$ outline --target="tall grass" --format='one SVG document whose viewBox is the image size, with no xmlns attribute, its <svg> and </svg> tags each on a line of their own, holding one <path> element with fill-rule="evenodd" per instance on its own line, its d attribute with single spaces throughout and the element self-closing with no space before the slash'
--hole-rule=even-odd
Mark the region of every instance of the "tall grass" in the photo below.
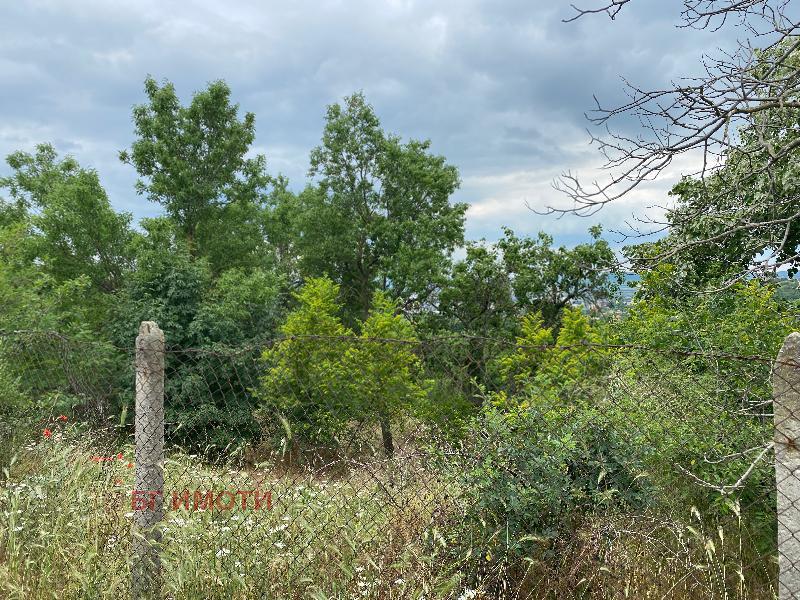
<svg viewBox="0 0 800 600">
<path fill-rule="evenodd" d="M 727 599 L 734 600 L 774 598 L 775 560 L 758 555 L 751 537 L 765 532 L 752 532 L 735 505 L 730 520 L 713 522 L 689 507 L 682 522 L 651 515 L 590 515 L 544 553 L 521 557 L 479 556 L 466 537 L 457 535 L 465 526 L 454 482 L 411 458 L 367 464 L 337 471 L 280 470 L 269 463 L 250 468 L 212 467 L 189 455 L 172 455 L 165 465 L 167 496 L 162 551 L 165 597 L 177 599 L 209 598 L 428 599 L 478 600 L 494 598 L 610 599 L 623 598 Z M 80 431 L 67 429 L 17 448 L 0 475 L 0 598 L 117 598 L 129 595 L 133 472 L 130 446 L 98 452 Z M 171 509 L 171 491 L 256 489 L 272 491 L 272 509 L 201 510 Z"/>
<path fill-rule="evenodd" d="M 404 598 L 459 597 L 459 573 L 446 563 L 434 532 L 441 511 L 436 476 L 410 479 L 411 472 L 393 468 L 348 470 L 331 477 L 301 470 L 273 475 L 266 464 L 257 469 L 210 468 L 191 456 L 177 455 L 166 460 L 166 514 L 163 524 L 162 557 L 165 595 L 170 598 Z M 19 448 L 0 483 L 0 598 L 47 598 L 124 597 L 129 593 L 133 471 L 130 447 L 99 453 L 68 430 Z M 215 510 L 171 508 L 171 490 L 248 490 L 258 488 L 272 491 L 272 509 L 254 510 L 251 498 L 247 509 Z M 101 462 L 91 457 L 107 455 Z"/>
</svg>

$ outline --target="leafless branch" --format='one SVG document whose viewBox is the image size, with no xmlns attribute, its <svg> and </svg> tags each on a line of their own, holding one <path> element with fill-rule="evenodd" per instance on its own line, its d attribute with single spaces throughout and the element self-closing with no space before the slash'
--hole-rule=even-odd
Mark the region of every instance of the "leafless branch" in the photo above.
<svg viewBox="0 0 800 600">
<path fill-rule="evenodd" d="M 651 258 L 655 263 L 703 246 L 714 248 L 735 239 L 754 240 L 748 274 L 769 272 L 798 261 L 798 238 L 796 229 L 800 224 L 800 187 L 788 189 L 779 174 L 800 147 L 800 130 L 790 116 L 800 111 L 800 47 L 799 24 L 788 17 L 789 0 L 682 0 L 681 25 L 702 29 L 719 29 L 732 19 L 750 35 L 731 52 L 702 57 L 703 76 L 675 81 L 663 89 L 646 90 L 624 80 L 628 101 L 618 106 L 605 107 L 595 98 L 596 108 L 586 117 L 602 134 L 590 133 L 590 139 L 605 160 L 606 179 L 588 182 L 573 172 L 566 172 L 553 184 L 573 201 L 567 208 L 548 207 L 545 214 L 590 216 L 638 190 L 645 183 L 660 178 L 680 155 L 698 155 L 698 167 L 683 176 L 692 177 L 706 186 L 704 203 L 681 205 L 680 210 L 668 209 L 666 222 L 636 219 L 651 226 L 650 232 L 636 227 L 624 235 L 628 239 L 689 228 L 697 222 L 710 224 L 706 233 L 675 239 L 665 252 Z M 592 7 L 574 7 L 575 13 L 567 22 L 602 12 L 613 18 L 633 0 L 609 0 Z M 619 119 L 632 117 L 639 123 L 639 133 L 629 134 L 611 128 Z M 758 185 L 763 199 L 754 200 L 751 191 Z M 735 155 L 737 169 L 725 169 Z"/>
</svg>

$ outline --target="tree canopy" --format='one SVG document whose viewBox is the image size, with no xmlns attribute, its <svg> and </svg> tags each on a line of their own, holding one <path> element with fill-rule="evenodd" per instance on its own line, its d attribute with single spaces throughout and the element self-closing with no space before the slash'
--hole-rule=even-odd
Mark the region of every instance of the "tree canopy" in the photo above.
<svg viewBox="0 0 800 600">
<path fill-rule="evenodd" d="M 351 314 L 363 318 L 368 314 L 375 289 L 386 291 L 409 306 L 421 304 L 428 299 L 446 274 L 452 252 L 463 243 L 465 204 L 451 203 L 451 197 L 460 184 L 457 169 L 440 156 L 430 153 L 430 142 L 413 140 L 403 143 L 399 137 L 384 132 L 372 107 L 360 92 L 328 107 L 321 145 L 311 151 L 309 175 L 319 178 L 316 184 L 307 188 L 298 198 L 298 249 L 303 271 L 313 275 L 328 275 L 341 285 L 343 297 Z"/>
<path fill-rule="evenodd" d="M 186 237 L 191 254 L 203 254 L 207 245 L 219 241 L 214 228 L 229 220 L 226 212 L 248 211 L 247 204 L 257 203 L 271 180 L 265 173 L 266 163 L 264 156 L 247 157 L 255 136 L 255 115 L 247 112 L 240 121 L 238 105 L 230 102 L 231 90 L 224 81 L 211 82 L 207 89 L 195 94 L 188 106 L 181 105 L 173 84 L 166 82 L 160 85 L 150 76 L 144 81 L 148 103 L 135 106 L 133 110 L 134 129 L 137 136 L 130 149 L 120 152 L 120 160 L 134 166 L 140 178 L 136 184 L 137 192 L 162 205 Z"/>
</svg>

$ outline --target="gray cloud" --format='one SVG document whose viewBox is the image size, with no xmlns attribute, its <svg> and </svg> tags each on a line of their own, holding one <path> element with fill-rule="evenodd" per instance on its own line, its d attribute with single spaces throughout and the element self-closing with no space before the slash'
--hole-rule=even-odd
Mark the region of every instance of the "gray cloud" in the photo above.
<svg viewBox="0 0 800 600">
<path fill-rule="evenodd" d="M 134 195 L 132 171 L 115 157 L 132 139 L 130 108 L 143 100 L 142 82 L 146 74 L 173 81 L 184 99 L 213 79 L 226 79 L 242 109 L 257 113 L 257 150 L 266 154 L 272 171 L 285 173 L 297 189 L 304 184 L 309 150 L 319 141 L 325 106 L 356 90 L 363 90 L 388 129 L 406 137 L 431 138 L 434 149 L 460 168 L 464 183 L 456 198 L 471 203 L 467 233 L 472 237 L 496 238 L 503 223 L 525 233 L 544 228 L 564 240 L 578 239 L 590 223 L 576 218 L 544 219 L 525 208 L 560 201 L 549 185 L 554 177 L 567 168 L 597 177 L 598 158 L 587 142 L 583 112 L 592 107 L 592 94 L 611 104 L 623 98 L 620 74 L 644 86 L 662 86 L 671 79 L 697 71 L 700 54 L 731 44 L 730 33 L 712 34 L 674 28 L 679 4 L 640 0 L 614 22 L 599 17 L 565 25 L 560 20 L 571 13 L 567 2 L 456 0 L 437 2 L 393 0 L 377 3 L 365 0 L 219 3 L 208 0 L 175 1 L 141 0 L 122 4 L 93 0 L 78 2 L 37 0 L 5 6 L 0 33 L 0 155 L 47 140 L 99 171 L 115 206 L 141 216 L 156 214 L 159 208 Z M 668 188 L 668 181 L 598 218 L 612 225 Z"/>
</svg>

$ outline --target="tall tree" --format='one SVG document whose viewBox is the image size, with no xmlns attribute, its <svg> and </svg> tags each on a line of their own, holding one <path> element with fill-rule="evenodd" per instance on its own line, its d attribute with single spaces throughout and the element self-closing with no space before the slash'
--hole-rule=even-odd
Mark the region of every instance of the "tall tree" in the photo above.
<svg viewBox="0 0 800 600">
<path fill-rule="evenodd" d="M 449 279 L 438 294 L 438 314 L 444 321 L 444 328 L 482 337 L 504 337 L 514 329 L 517 318 L 512 289 L 511 280 L 496 246 L 483 243 L 468 243 L 466 250 L 466 257 L 454 265 Z"/>
<path fill-rule="evenodd" d="M 352 318 L 366 319 L 375 289 L 385 291 L 405 302 L 404 308 L 424 302 L 444 277 L 454 249 L 462 244 L 466 204 L 451 204 L 450 198 L 460 183 L 457 169 L 440 156 L 429 153 L 430 142 L 413 140 L 403 144 L 399 137 L 384 132 L 374 111 L 360 92 L 345 98 L 343 103 L 329 106 L 321 145 L 311 152 L 310 176 L 319 178 L 317 184 L 306 189 L 298 199 L 298 251 L 304 273 L 313 276 L 328 274 L 341 285 L 343 298 Z"/>
<path fill-rule="evenodd" d="M 592 241 L 576 245 L 572 248 L 554 247 L 552 237 L 542 232 L 535 238 L 518 238 L 510 229 L 506 228 L 504 238 L 498 242 L 498 247 L 502 250 L 504 263 L 511 279 L 515 299 L 522 312 L 540 312 L 547 327 L 557 325 L 564 308 L 576 303 L 591 307 L 611 301 L 615 298 L 621 279 L 616 256 L 606 241 L 600 238 L 601 228 L 596 226 L 589 229 Z"/>
<path fill-rule="evenodd" d="M 265 172 L 266 160 L 262 155 L 246 158 L 255 137 L 255 115 L 249 112 L 240 120 L 238 115 L 239 105 L 231 103 L 231 91 L 223 81 L 212 82 L 206 90 L 196 93 L 188 106 L 181 106 L 173 84 L 166 82 L 160 85 L 149 76 L 144 83 L 149 103 L 135 106 L 133 110 L 133 121 L 137 138 L 129 149 L 120 153 L 121 160 L 134 166 L 140 177 L 136 185 L 137 191 L 165 207 L 167 213 L 179 226 L 194 256 L 202 255 L 206 246 L 214 243 L 213 229 L 222 222 L 228 227 L 231 216 L 225 209 L 235 203 L 258 203 L 262 194 L 271 181 Z M 239 210 L 240 215 L 249 216 L 249 210 Z"/>
<path fill-rule="evenodd" d="M 21 239 L 26 255 L 59 283 L 85 275 L 97 291 L 112 292 L 121 285 L 123 274 L 130 264 L 130 243 L 133 233 L 130 227 L 131 215 L 114 211 L 95 171 L 82 168 L 72 156 L 59 159 L 52 145 L 38 145 L 34 154 L 19 152 L 11 154 L 7 160 L 13 171 L 11 175 L 0 179 L 0 187 L 8 188 L 13 202 L 3 211 L 7 218 L 14 214 L 18 222 L 26 220 L 30 235 Z"/>
</svg>

